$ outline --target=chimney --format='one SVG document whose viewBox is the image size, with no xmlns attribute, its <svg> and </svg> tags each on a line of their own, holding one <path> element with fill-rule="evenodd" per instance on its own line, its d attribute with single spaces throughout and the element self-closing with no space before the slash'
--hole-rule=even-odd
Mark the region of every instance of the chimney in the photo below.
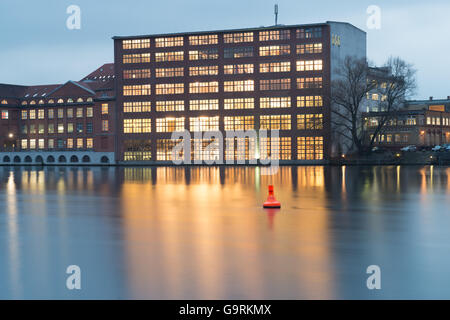
<svg viewBox="0 0 450 320">
<path fill-rule="evenodd" d="M 450 96 L 447 96 L 447 100 L 450 100 Z"/>
<path fill-rule="evenodd" d="M 433 100 L 433 96 L 430 96 L 429 100 L 432 101 Z"/>
</svg>

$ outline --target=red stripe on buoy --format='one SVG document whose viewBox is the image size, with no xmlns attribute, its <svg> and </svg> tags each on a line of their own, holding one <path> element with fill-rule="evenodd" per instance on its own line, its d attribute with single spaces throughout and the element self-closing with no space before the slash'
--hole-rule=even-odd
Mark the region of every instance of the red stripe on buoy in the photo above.
<svg viewBox="0 0 450 320">
<path fill-rule="evenodd" d="M 274 190 L 273 185 L 269 185 L 268 187 L 269 193 L 268 197 L 266 201 L 263 205 L 263 208 L 281 208 L 281 203 L 278 201 L 276 199 L 274 195 Z"/>
</svg>

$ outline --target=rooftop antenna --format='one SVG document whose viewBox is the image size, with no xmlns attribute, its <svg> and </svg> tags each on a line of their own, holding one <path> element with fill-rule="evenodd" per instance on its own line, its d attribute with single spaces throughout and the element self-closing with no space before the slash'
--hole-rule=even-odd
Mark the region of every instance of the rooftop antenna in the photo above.
<svg viewBox="0 0 450 320">
<path fill-rule="evenodd" d="M 278 20 L 278 4 L 275 4 L 274 8 L 275 20 L 275 26 L 279 25 L 278 24 L 277 22 Z"/>
</svg>

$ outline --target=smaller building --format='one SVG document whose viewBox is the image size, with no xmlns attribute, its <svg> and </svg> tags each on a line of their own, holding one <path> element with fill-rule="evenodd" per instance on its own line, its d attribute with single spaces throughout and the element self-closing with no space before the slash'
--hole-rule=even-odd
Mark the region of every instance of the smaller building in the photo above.
<svg viewBox="0 0 450 320">
<path fill-rule="evenodd" d="M 418 100 L 406 101 L 403 108 L 395 112 L 392 118 L 375 139 L 375 146 L 381 146 L 390 149 L 396 150 L 409 145 L 424 146 L 432 146 L 450 143 L 450 96 L 446 99 L 434 100 L 431 96 L 429 100 Z M 373 137 L 373 133 L 378 124 L 379 117 L 383 115 L 383 111 L 370 111 L 364 114 L 365 124 L 368 139 Z"/>
</svg>

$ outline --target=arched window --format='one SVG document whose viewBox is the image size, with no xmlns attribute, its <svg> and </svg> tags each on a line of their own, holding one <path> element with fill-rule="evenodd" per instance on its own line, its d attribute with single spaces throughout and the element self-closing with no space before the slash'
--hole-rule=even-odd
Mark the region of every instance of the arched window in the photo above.
<svg viewBox="0 0 450 320">
<path fill-rule="evenodd" d="M 58 98 L 57 103 L 61 104 L 65 102 L 64 101 L 63 99 L 59 99 Z"/>
<path fill-rule="evenodd" d="M 74 102 L 72 98 L 68 98 L 67 101 L 67 103 L 73 103 Z"/>
<path fill-rule="evenodd" d="M 79 98 L 78 97 L 77 102 L 83 102 L 85 101 L 81 98 Z"/>
<path fill-rule="evenodd" d="M 90 96 L 88 99 L 87 97 L 87 102 L 92 102 L 93 100 Z"/>
<path fill-rule="evenodd" d="M 1 104 L 5 105 L 8 104 L 7 100 L 3 100 L 2 99 Z"/>
<path fill-rule="evenodd" d="M 50 104 L 54 104 L 54 100 L 52 99 L 51 99 L 47 102 Z"/>
<path fill-rule="evenodd" d="M 36 103 L 33 99 L 30 103 L 30 105 L 35 105 Z"/>
<path fill-rule="evenodd" d="M 21 105 L 22 104 L 23 105 L 27 105 L 28 104 L 27 101 L 22 101 Z"/>
<path fill-rule="evenodd" d="M 45 101 L 41 100 L 37 103 L 40 104 L 44 104 L 44 102 Z"/>
</svg>

